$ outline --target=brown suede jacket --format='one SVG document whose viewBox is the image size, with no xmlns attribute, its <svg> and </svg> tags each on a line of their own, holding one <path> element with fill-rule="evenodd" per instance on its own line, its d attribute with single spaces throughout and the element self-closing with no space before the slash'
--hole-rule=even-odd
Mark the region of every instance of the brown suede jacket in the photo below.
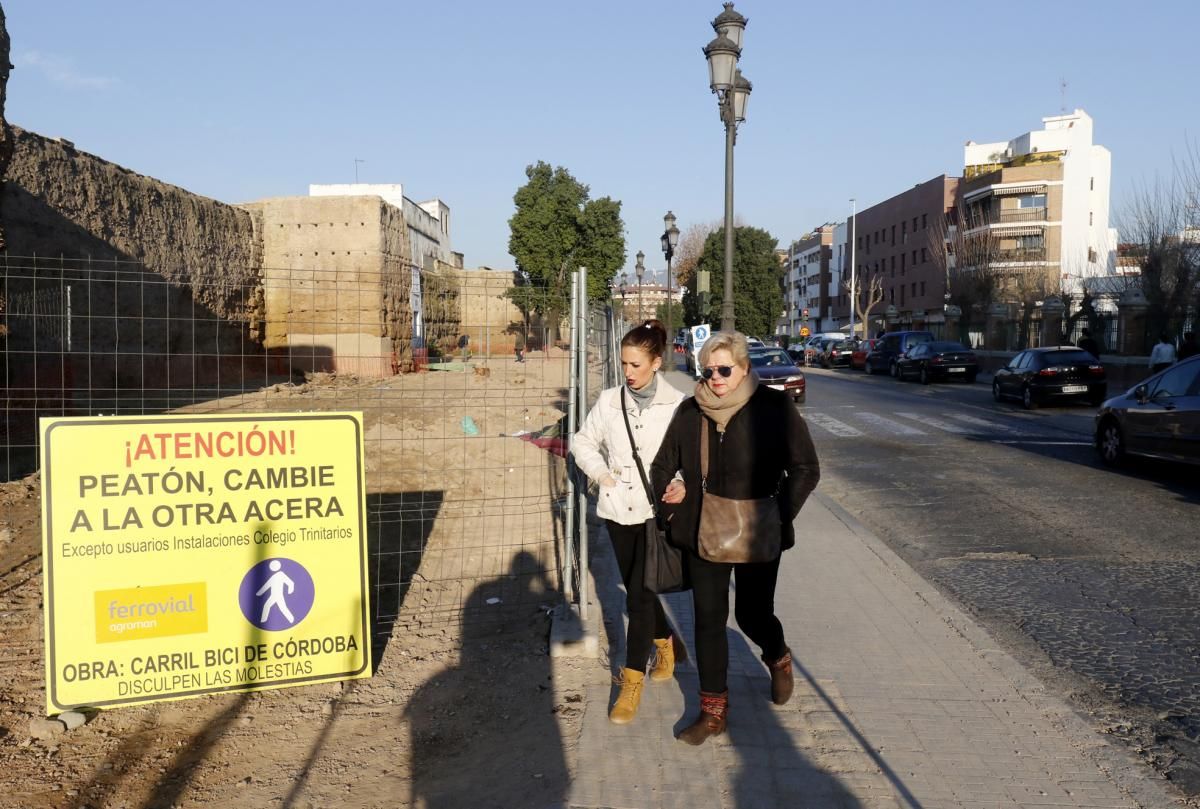
<svg viewBox="0 0 1200 809">
<path fill-rule="evenodd" d="M 756 499 L 778 494 L 783 550 L 795 545 L 793 522 L 820 478 L 819 462 L 807 426 L 789 396 L 761 384 L 744 407 L 731 419 L 722 438 L 711 421 L 703 415 L 694 398 L 688 398 L 677 408 L 651 469 L 652 486 L 659 498 L 678 470 L 688 491 L 683 502 L 675 506 L 660 503 L 660 517 L 668 522 L 673 544 L 695 551 L 702 495 L 699 452 L 701 423 L 709 432 L 709 465 L 708 490 L 716 495 L 737 499 Z"/>
</svg>

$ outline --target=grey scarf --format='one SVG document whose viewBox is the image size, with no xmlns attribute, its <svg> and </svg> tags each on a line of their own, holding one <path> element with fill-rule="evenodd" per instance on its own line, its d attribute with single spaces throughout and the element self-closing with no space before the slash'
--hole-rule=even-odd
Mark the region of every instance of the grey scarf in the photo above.
<svg viewBox="0 0 1200 809">
<path fill-rule="evenodd" d="M 633 389 L 626 386 L 630 396 L 636 404 L 639 413 L 643 411 L 651 404 L 655 394 L 657 386 L 657 373 L 651 379 L 642 389 L 638 390 Z"/>
</svg>

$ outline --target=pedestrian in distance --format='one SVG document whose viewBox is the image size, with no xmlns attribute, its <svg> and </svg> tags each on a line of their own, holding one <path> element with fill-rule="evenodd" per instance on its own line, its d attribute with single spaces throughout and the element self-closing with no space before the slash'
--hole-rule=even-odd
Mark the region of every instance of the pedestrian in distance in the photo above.
<svg viewBox="0 0 1200 809">
<path fill-rule="evenodd" d="M 637 714 L 652 649 L 656 655 L 649 679 L 660 682 L 672 679 L 677 654 L 682 656 L 684 647 L 673 634 L 658 595 L 644 586 L 646 522 L 655 515 L 639 466 L 646 469 L 657 452 L 677 407 L 686 397 L 659 375 L 667 342 L 667 332 L 658 320 L 649 320 L 629 331 L 621 340 L 621 361 L 625 384 L 602 391 L 570 445 L 577 465 L 599 487 L 597 514 L 605 521 L 625 587 L 629 622 L 624 666 L 620 675 L 620 693 L 610 712 L 610 721 L 621 725 L 632 721 Z M 663 484 L 661 500 L 667 504 L 681 503 L 686 492 L 682 481 L 674 480 Z"/>
<path fill-rule="evenodd" d="M 523 331 L 516 331 L 514 338 L 514 344 L 515 362 L 520 363 L 525 363 L 524 353 L 526 346 L 525 336 Z"/>
<path fill-rule="evenodd" d="M 1081 329 L 1081 336 L 1077 343 L 1077 347 L 1089 353 L 1094 357 L 1099 357 L 1099 346 L 1096 340 L 1090 334 L 1087 328 Z"/>
<path fill-rule="evenodd" d="M 782 551 L 794 546 L 794 520 L 820 478 L 819 463 L 807 426 L 788 396 L 761 384 L 750 366 L 746 337 L 737 332 L 717 332 L 704 344 L 699 357 L 703 380 L 696 384 L 694 397 L 678 407 L 652 468 L 655 491 L 662 491 L 680 474 L 687 494 L 680 505 L 666 507 L 675 544 L 685 547 L 693 591 L 696 654 L 700 688 L 700 715 L 678 738 L 695 746 L 725 730 L 728 707 L 727 677 L 729 657 L 727 633 L 730 576 L 736 580 L 735 618 L 739 627 L 760 650 L 771 677 L 771 700 L 780 706 L 788 701 L 794 688 L 791 653 L 773 606 Z"/>
<path fill-rule="evenodd" d="M 1192 330 L 1184 333 L 1182 342 L 1177 352 L 1179 361 L 1185 359 L 1200 353 L 1200 345 L 1198 345 L 1196 335 Z"/>
<path fill-rule="evenodd" d="M 1151 372 L 1156 373 L 1169 367 L 1176 362 L 1176 351 L 1170 336 L 1166 331 L 1159 336 L 1159 341 L 1153 348 L 1149 360 Z"/>
<path fill-rule="evenodd" d="M 460 351 L 461 360 L 465 362 L 469 359 L 470 355 L 469 345 L 470 341 L 469 335 L 464 333 L 458 338 L 457 346 Z"/>
</svg>

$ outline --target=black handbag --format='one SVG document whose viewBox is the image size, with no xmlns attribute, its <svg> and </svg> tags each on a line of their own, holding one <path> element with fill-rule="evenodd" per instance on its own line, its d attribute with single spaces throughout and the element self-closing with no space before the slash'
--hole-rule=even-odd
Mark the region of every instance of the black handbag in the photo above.
<svg viewBox="0 0 1200 809">
<path fill-rule="evenodd" d="M 620 395 L 622 413 L 631 449 L 639 475 L 654 516 L 645 521 L 643 549 L 644 560 L 643 569 L 643 587 L 655 593 L 679 592 L 690 588 L 686 578 L 682 550 L 671 544 L 665 526 L 660 525 L 657 504 L 634 439 L 627 412 L 625 387 L 622 386 Z"/>
</svg>

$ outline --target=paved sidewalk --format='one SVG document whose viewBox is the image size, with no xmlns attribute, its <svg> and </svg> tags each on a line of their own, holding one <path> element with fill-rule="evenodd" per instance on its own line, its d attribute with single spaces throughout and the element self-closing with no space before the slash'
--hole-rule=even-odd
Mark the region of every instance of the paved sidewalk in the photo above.
<svg viewBox="0 0 1200 809">
<path fill-rule="evenodd" d="M 797 687 L 792 702 L 780 708 L 769 704 L 769 678 L 754 649 L 731 622 L 730 720 L 727 734 L 697 749 L 672 738 L 697 711 L 697 677 L 691 664 L 679 667 L 674 683 L 647 684 L 637 721 L 620 727 L 606 721 L 614 687 L 598 685 L 589 688 L 569 806 L 638 809 L 665 807 L 812 807 L 816 809 L 1054 807 L 1176 807 L 1152 772 L 1089 728 L 966 617 L 836 504 L 818 492 L 798 519 L 797 547 L 783 555 L 777 607 L 795 658 Z M 614 671 L 623 659 L 623 592 L 604 532 L 596 540 L 593 569 Z M 693 635 L 689 593 L 665 599 L 689 646 Z"/>
</svg>

